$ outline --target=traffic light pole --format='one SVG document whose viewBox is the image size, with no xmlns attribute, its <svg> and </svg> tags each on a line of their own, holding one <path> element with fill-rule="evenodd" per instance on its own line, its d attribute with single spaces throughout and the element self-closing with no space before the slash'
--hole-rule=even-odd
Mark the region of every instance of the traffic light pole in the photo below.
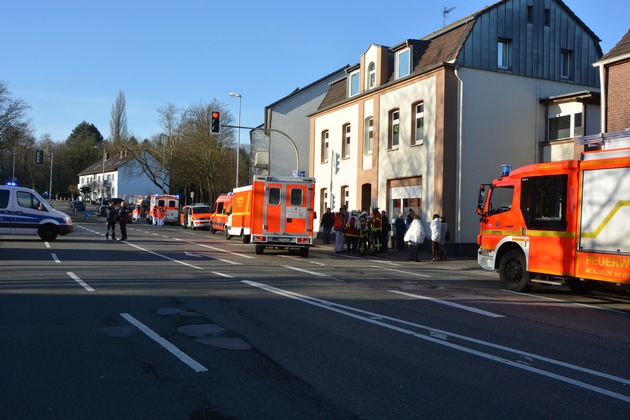
<svg viewBox="0 0 630 420">
<path fill-rule="evenodd" d="M 266 128 L 252 127 L 248 127 L 237 125 L 222 125 L 222 127 L 231 128 L 242 129 L 246 129 L 258 131 L 265 131 L 276 132 L 283 135 L 290 141 L 294 148 L 296 155 L 297 162 L 296 163 L 296 170 L 299 171 L 299 154 L 298 149 L 295 143 L 291 137 L 285 133 L 281 131 L 276 129 Z"/>
</svg>

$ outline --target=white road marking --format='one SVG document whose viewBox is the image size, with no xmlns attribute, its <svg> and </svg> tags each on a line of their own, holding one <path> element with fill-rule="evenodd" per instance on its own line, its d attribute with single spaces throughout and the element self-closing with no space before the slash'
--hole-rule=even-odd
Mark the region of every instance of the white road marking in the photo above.
<svg viewBox="0 0 630 420">
<path fill-rule="evenodd" d="M 323 277 L 331 277 L 330 275 L 322 273 L 315 272 L 308 270 L 303 269 L 295 267 L 283 265 L 282 267 L 293 270 L 297 271 L 302 272 L 316 276 Z"/>
<path fill-rule="evenodd" d="M 197 372 L 204 372 L 208 370 L 205 367 L 197 362 L 168 341 L 160 336 L 128 313 L 120 313 L 122 317 L 142 331 L 143 333 L 163 347 L 187 365 Z"/>
<path fill-rule="evenodd" d="M 177 260 L 161 254 L 155 252 L 141 247 L 131 243 L 127 243 L 129 245 L 143 251 L 157 256 L 174 262 L 180 264 L 193 268 L 201 270 L 203 270 L 203 268 Z"/>
<path fill-rule="evenodd" d="M 624 315 L 628 315 L 628 313 L 623 311 L 619 311 L 612 309 L 585 304 L 572 301 L 566 301 L 558 299 L 543 296 L 539 296 L 531 294 L 524 295 L 525 296 L 538 298 L 543 300 L 547 300 L 561 303 L 575 305 L 585 307 L 590 309 L 594 309 L 606 311 Z M 519 295 L 524 296 L 521 292 L 516 292 L 504 289 L 501 289 L 501 291 Z"/>
<path fill-rule="evenodd" d="M 213 271 L 210 273 L 212 273 L 216 275 L 228 278 L 234 278 L 236 277 L 226 274 L 219 272 Z"/>
<path fill-rule="evenodd" d="M 61 262 L 55 253 L 52 253 L 51 255 L 54 262 L 57 263 L 61 263 Z"/>
<path fill-rule="evenodd" d="M 401 270 L 394 269 L 382 267 L 383 266 L 371 266 L 372 268 L 376 268 L 384 270 L 389 271 L 407 274 L 409 275 L 423 277 L 430 278 L 431 276 L 429 275 L 418 273 Z"/>
<path fill-rule="evenodd" d="M 389 290 L 389 292 L 407 296 L 419 299 L 429 300 L 437 303 L 462 309 L 471 312 L 490 317 L 497 318 L 501 318 L 505 316 L 496 314 L 482 310 L 476 308 L 463 305 L 454 302 L 446 301 L 441 299 L 433 298 L 415 294 L 408 293 L 400 291 L 393 290 Z"/>
<path fill-rule="evenodd" d="M 260 283 L 247 280 L 241 282 L 257 288 L 311 305 L 319 307 L 346 316 L 376 325 L 417 338 L 477 356 L 563 382 L 626 402 L 630 402 L 630 396 L 626 395 L 565 376 L 526 364 L 520 361 L 524 356 L 542 362 L 602 378 L 624 385 L 630 385 L 630 380 L 531 353 L 484 341 L 454 333 L 391 317 L 303 295 Z M 508 351 L 518 356 L 517 360 L 512 360 L 447 341 L 449 337 L 503 351 Z M 384 322 L 383 320 L 397 323 L 412 327 L 426 330 L 428 335 Z"/>
<path fill-rule="evenodd" d="M 96 291 L 95 290 L 72 272 L 67 272 L 68 275 L 80 285 L 85 289 L 90 292 Z"/>
</svg>

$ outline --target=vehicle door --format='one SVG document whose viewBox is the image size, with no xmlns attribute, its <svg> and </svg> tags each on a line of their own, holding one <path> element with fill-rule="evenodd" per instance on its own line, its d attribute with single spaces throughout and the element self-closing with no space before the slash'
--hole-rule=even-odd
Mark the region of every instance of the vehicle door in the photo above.
<svg viewBox="0 0 630 420">
<path fill-rule="evenodd" d="M 14 224 L 15 232 L 18 232 L 22 234 L 36 234 L 42 220 L 48 216 L 48 210 L 44 204 L 34 195 L 31 192 L 16 190 L 16 204 L 14 214 Z"/>
<path fill-rule="evenodd" d="M 7 189 L 0 189 L 0 234 L 9 234 L 13 233 L 14 216 L 12 211 L 11 190 Z"/>
</svg>

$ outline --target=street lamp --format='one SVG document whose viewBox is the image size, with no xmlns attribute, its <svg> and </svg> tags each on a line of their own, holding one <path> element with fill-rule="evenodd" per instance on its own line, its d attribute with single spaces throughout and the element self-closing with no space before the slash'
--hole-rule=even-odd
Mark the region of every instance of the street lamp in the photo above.
<svg viewBox="0 0 630 420">
<path fill-rule="evenodd" d="M 242 98 L 240 94 L 235 92 L 231 92 L 228 94 L 232 97 L 235 97 L 239 99 L 238 110 L 238 119 L 237 123 L 238 127 L 237 136 L 237 141 L 236 162 L 236 187 L 240 186 L 239 185 L 239 165 L 240 143 L 240 136 L 241 114 L 241 106 Z"/>
<path fill-rule="evenodd" d="M 166 153 L 166 142 L 168 138 L 168 136 L 164 134 L 161 134 L 160 136 L 164 142 L 163 149 L 163 155 L 162 170 L 163 174 L 162 191 L 162 195 L 163 193 L 164 195 L 165 191 L 164 185 L 166 181 L 165 163 Z"/>
</svg>

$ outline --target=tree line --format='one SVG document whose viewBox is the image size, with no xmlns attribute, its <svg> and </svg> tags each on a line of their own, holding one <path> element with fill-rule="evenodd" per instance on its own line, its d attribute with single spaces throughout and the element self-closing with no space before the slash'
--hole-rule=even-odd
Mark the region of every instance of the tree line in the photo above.
<svg viewBox="0 0 630 420">
<path fill-rule="evenodd" d="M 234 129 L 223 129 L 219 135 L 210 133 L 211 111 L 216 110 L 221 112 L 222 124 L 232 125 L 233 117 L 225 105 L 215 100 L 206 104 L 200 103 L 181 108 L 170 103 L 157 109 L 160 132 L 144 140 L 128 134 L 125 95 L 120 91 L 112 107 L 109 138 L 105 138 L 93 124 L 85 121 L 79 123 L 64 141 L 53 141 L 49 134 L 45 134 L 37 141 L 27 117 L 29 105 L 22 100 L 13 97 L 6 83 L 0 81 L 0 185 L 15 180 L 18 184 L 42 192 L 50 190 L 53 197 L 74 198 L 80 195 L 78 188 L 79 173 L 95 163 L 102 161 L 104 152 L 109 156 L 120 153 L 136 163 L 146 177 L 155 185 L 156 189 L 189 198 L 194 191 L 195 202 L 212 202 L 221 193 L 231 191 L 234 186 L 236 163 L 236 134 Z M 239 169 L 239 185 L 246 185 L 249 181 L 249 167 L 248 150 L 241 145 Z M 44 150 L 44 162 L 40 166 L 35 162 L 37 150 Z M 163 186 L 164 179 L 168 184 Z"/>
</svg>

